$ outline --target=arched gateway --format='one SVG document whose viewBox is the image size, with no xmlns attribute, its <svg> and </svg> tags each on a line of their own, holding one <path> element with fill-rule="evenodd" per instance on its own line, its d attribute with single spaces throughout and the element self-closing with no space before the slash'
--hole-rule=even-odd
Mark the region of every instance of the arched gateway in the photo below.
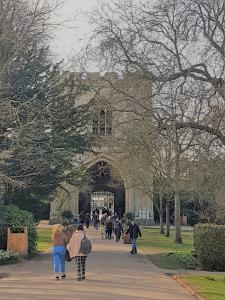
<svg viewBox="0 0 225 300">
<path fill-rule="evenodd" d="M 87 212 L 92 210 L 95 205 L 99 207 L 107 206 L 118 213 L 122 217 L 125 213 L 130 212 L 134 213 L 138 222 L 144 225 L 154 224 L 153 204 L 149 196 L 144 194 L 139 190 L 135 189 L 129 182 L 129 176 L 126 176 L 126 170 L 122 169 L 123 163 L 120 164 L 120 158 L 111 157 L 106 155 L 95 156 L 93 155 L 89 155 L 84 162 L 87 172 L 87 177 L 85 189 L 79 189 L 64 182 L 64 188 L 67 192 L 57 195 L 51 205 L 50 222 L 54 223 L 59 221 L 59 216 L 63 210 L 70 210 L 77 217 L 81 211 Z"/>
<path fill-rule="evenodd" d="M 118 156 L 117 159 L 115 156 L 104 154 L 97 156 L 93 155 L 89 155 L 85 160 L 85 164 L 87 169 L 87 189 L 90 195 L 95 197 L 102 195 L 104 198 L 104 193 L 107 199 L 107 194 L 113 197 L 113 209 L 122 216 L 126 212 L 124 211 L 129 211 L 129 203 L 127 203 L 128 198 L 127 195 L 128 188 L 128 184 L 125 172 L 120 163 L 119 165 L 120 160 Z M 81 210 L 82 202 L 79 198 L 79 210 Z M 89 199 L 90 203 L 89 205 L 92 205 L 91 201 L 93 197 Z"/>
<path fill-rule="evenodd" d="M 108 208 L 109 210 L 117 212 L 120 217 L 124 216 L 125 210 L 125 189 L 124 180 L 116 169 L 109 163 L 104 160 L 99 160 L 88 168 L 87 173 L 86 187 L 84 191 L 79 192 L 79 204 L 78 208 L 80 213 L 82 211 L 86 213 L 91 212 L 97 207 L 100 211 L 104 208 Z"/>
<path fill-rule="evenodd" d="M 92 125 L 90 125 L 90 129 L 93 135 L 98 141 L 98 148 L 93 155 L 93 152 L 86 153 L 80 157 L 80 161 L 86 169 L 87 179 L 84 187 L 79 189 L 67 183 L 62 183 L 51 204 L 50 223 L 58 222 L 63 210 L 69 210 L 77 217 L 80 211 L 89 211 L 95 206 L 109 206 L 121 216 L 128 212 L 133 212 L 140 223 L 147 225 L 154 223 L 153 206 L 152 197 L 143 193 L 144 189 L 139 188 L 135 188 L 134 183 L 135 171 L 131 172 L 129 166 L 127 166 L 123 159 L 123 155 L 126 150 L 122 149 L 118 137 L 136 127 L 135 122 L 134 113 L 138 112 L 137 116 L 142 116 L 139 120 L 139 126 L 145 126 L 146 118 L 142 108 L 146 106 L 151 107 L 151 84 L 136 73 L 125 75 L 122 79 L 117 77 L 116 74 L 106 74 L 102 77 L 96 73 L 87 74 L 87 79 L 81 79 L 80 74 L 72 73 L 65 73 L 65 80 L 71 81 L 76 84 L 85 80 L 85 84 L 88 88 L 76 101 L 76 105 L 80 105 L 89 103 L 89 101 L 94 99 L 94 106 L 92 106 Z M 142 104 L 141 106 L 135 106 L 138 101 Z M 142 165 L 138 166 L 140 172 Z M 151 185 L 151 173 L 149 181 Z"/>
</svg>

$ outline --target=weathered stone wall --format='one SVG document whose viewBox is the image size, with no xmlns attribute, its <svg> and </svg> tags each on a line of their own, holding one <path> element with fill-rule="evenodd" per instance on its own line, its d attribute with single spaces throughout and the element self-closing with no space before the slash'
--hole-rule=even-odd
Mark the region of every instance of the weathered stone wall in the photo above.
<svg viewBox="0 0 225 300">
<path fill-rule="evenodd" d="M 76 105 L 88 104 L 94 98 L 94 109 L 106 108 L 111 110 L 113 116 L 112 125 L 113 131 L 111 135 L 98 137 L 98 147 L 95 147 L 95 154 L 89 153 L 79 157 L 80 162 L 88 169 L 99 161 L 105 161 L 117 170 L 124 182 L 125 192 L 125 202 L 126 212 L 130 211 L 135 213 L 137 218 L 142 223 L 144 222 L 150 224 L 154 223 L 153 204 L 150 197 L 134 187 L 132 177 L 136 174 L 130 174 L 128 166 L 124 163 L 122 158 L 121 137 L 125 134 L 128 129 L 131 129 L 137 119 L 141 122 L 145 122 L 145 112 L 151 108 L 151 85 L 149 80 L 137 73 L 127 74 L 120 78 L 116 73 L 107 73 L 103 76 L 98 73 L 89 73 L 85 74 L 65 72 L 63 77 L 69 82 L 72 81 L 76 87 L 81 83 L 86 86 L 85 90 L 75 101 Z M 51 214 L 50 219 L 56 221 L 59 215 L 63 209 L 70 209 L 76 216 L 78 212 L 79 191 L 74 187 L 67 186 L 68 191 L 67 196 L 63 195 L 57 195 L 51 206 Z M 142 220 L 143 213 L 143 209 L 149 210 L 148 220 Z"/>
</svg>

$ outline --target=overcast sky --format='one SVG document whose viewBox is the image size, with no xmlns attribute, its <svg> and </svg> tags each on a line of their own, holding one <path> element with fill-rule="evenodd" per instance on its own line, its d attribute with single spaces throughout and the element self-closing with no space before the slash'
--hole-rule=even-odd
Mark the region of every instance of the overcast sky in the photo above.
<svg viewBox="0 0 225 300">
<path fill-rule="evenodd" d="M 51 44 L 51 48 L 54 53 L 60 58 L 65 58 L 65 60 L 68 56 L 72 57 L 73 53 L 79 51 L 83 43 L 81 39 L 87 38 L 88 34 L 91 30 L 91 27 L 88 23 L 87 17 L 81 12 L 92 10 L 91 9 L 98 5 L 98 0 L 65 0 L 65 3 L 62 8 L 58 9 L 57 16 L 54 17 L 54 21 L 58 22 L 62 22 L 64 20 L 70 19 L 75 21 L 68 22 L 63 26 L 60 27 L 54 34 L 54 39 Z"/>
</svg>

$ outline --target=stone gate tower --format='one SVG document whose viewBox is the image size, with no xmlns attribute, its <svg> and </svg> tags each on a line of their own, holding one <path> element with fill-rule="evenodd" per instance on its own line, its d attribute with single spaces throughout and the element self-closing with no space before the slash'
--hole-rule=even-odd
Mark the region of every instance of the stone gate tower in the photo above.
<svg viewBox="0 0 225 300">
<path fill-rule="evenodd" d="M 65 72 L 63 78 L 69 82 L 72 81 L 77 85 L 81 83 L 85 85 L 85 89 L 76 101 L 76 105 L 81 105 L 86 104 L 92 101 L 92 114 L 93 118 L 89 128 L 96 140 L 93 151 L 80 156 L 79 160 L 85 167 L 88 172 L 97 174 L 96 180 L 94 179 L 87 184 L 87 190 L 81 190 L 67 183 L 63 183 L 65 191 L 59 191 L 51 204 L 50 221 L 52 223 L 57 222 L 63 210 L 69 209 L 76 217 L 80 211 L 90 209 L 93 194 L 97 195 L 110 193 L 115 198 L 114 208 L 121 215 L 128 212 L 133 212 L 138 222 L 144 225 L 154 224 L 153 203 L 151 195 L 145 193 L 142 189 L 135 186 L 135 175 L 130 172 L 130 167 L 124 160 L 124 151 L 126 151 L 122 146 L 123 136 L 135 129 L 136 124 L 140 124 L 145 122 L 145 108 L 150 109 L 151 103 L 151 85 L 148 79 L 143 78 L 140 74 L 134 73 L 129 73 L 120 78 L 114 73 L 107 73 L 103 76 L 98 73 L 89 73 L 82 76 L 78 73 Z M 100 165 L 107 166 L 104 170 L 100 170 L 100 175 L 96 173 Z M 148 184 L 152 184 L 151 176 Z"/>
</svg>

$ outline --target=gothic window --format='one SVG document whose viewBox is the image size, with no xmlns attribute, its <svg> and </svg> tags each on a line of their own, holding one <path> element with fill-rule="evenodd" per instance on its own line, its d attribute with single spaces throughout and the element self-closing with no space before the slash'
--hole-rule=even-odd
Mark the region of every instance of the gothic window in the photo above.
<svg viewBox="0 0 225 300">
<path fill-rule="evenodd" d="M 112 112 L 108 110 L 104 109 L 105 110 L 101 109 L 95 113 L 93 120 L 93 132 L 94 134 L 103 136 L 104 135 L 110 135 L 112 132 Z"/>
</svg>

